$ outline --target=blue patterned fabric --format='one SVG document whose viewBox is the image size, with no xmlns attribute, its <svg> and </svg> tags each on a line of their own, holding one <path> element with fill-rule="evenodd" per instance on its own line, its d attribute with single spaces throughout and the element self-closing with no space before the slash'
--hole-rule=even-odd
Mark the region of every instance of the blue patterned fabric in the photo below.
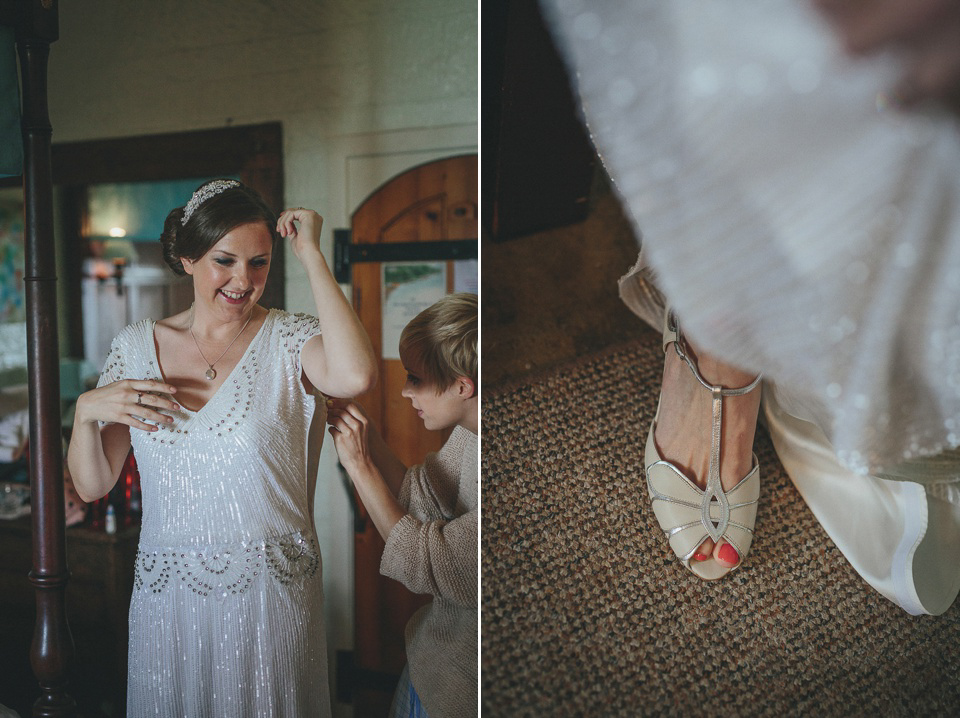
<svg viewBox="0 0 960 718">
<path fill-rule="evenodd" d="M 409 677 L 409 670 L 406 665 L 399 680 L 390 711 L 389 718 L 428 718 L 428 714 L 424 708 Z"/>
<path fill-rule="evenodd" d="M 22 174 L 23 148 L 20 124 L 20 105 L 14 29 L 10 27 L 0 27 L 0 176 L 17 176 Z"/>
</svg>

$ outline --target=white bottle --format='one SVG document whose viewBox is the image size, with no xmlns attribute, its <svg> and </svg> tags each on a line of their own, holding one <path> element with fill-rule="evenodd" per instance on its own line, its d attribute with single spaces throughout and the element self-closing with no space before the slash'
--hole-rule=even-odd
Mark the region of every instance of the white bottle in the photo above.
<svg viewBox="0 0 960 718">
<path fill-rule="evenodd" d="M 116 517 L 114 508 L 112 504 L 108 504 L 105 517 L 105 530 L 107 534 L 116 534 Z"/>
</svg>

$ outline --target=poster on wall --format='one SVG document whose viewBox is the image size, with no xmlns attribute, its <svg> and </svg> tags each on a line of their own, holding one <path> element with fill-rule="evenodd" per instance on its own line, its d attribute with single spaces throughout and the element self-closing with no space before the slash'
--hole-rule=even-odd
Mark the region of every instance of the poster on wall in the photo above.
<svg viewBox="0 0 960 718">
<path fill-rule="evenodd" d="M 0 323 L 19 322 L 25 321 L 25 299 L 23 278 L 24 272 L 24 240 L 23 207 L 20 203 L 4 201 L 0 203 Z"/>
<path fill-rule="evenodd" d="M 382 351 L 384 359 L 399 359 L 399 341 L 402 330 L 419 312 L 436 302 L 446 294 L 447 272 L 445 262 L 393 262 L 382 264 Z"/>
<path fill-rule="evenodd" d="M 464 292 L 478 294 L 478 272 L 479 274 L 478 261 L 475 259 L 454 261 L 454 292 Z"/>
</svg>

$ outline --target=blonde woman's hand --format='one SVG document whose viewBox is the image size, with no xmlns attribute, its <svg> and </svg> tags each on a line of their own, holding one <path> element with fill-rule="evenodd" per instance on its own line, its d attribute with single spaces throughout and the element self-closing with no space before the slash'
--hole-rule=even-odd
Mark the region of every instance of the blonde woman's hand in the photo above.
<svg viewBox="0 0 960 718">
<path fill-rule="evenodd" d="M 318 256 L 322 256 L 319 249 L 319 240 L 323 223 L 323 218 L 313 210 L 298 207 L 285 210 L 278 217 L 277 230 L 281 237 L 289 238 L 291 246 L 298 259 L 302 262 L 308 254 L 314 253 Z"/>
<path fill-rule="evenodd" d="M 331 400 L 328 410 L 327 422 L 330 426 L 329 432 L 334 442 L 341 464 L 348 469 L 367 463 L 371 463 L 368 438 L 369 420 L 363 408 L 357 403 L 351 400 Z"/>
<path fill-rule="evenodd" d="M 153 380 L 124 379 L 86 392 L 77 399 L 75 414 L 76 424 L 96 422 L 117 423 L 150 432 L 157 431 L 160 427 L 147 423 L 144 419 L 160 423 L 170 423 L 174 420 L 162 410 L 176 411 L 180 408 L 177 403 L 163 395 L 174 395 L 177 389 L 166 383 Z"/>
</svg>

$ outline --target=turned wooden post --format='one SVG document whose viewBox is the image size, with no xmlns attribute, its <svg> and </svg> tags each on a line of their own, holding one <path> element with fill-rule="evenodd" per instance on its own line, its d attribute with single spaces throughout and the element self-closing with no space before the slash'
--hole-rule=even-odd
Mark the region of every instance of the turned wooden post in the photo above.
<svg viewBox="0 0 960 718">
<path fill-rule="evenodd" d="M 21 68 L 22 104 L 22 129 L 24 145 L 25 265 L 30 435 L 30 469 L 33 536 L 31 581 L 35 587 L 37 608 L 35 629 L 30 654 L 31 665 L 42 692 L 34 707 L 33 716 L 74 716 L 75 704 L 67 691 L 67 676 L 75 653 L 65 611 L 65 590 L 68 578 L 66 562 L 61 419 L 52 182 L 50 149 L 52 132 L 47 107 L 47 63 L 51 42 L 58 38 L 57 9 L 54 0 L 23 0 L 17 31 L 17 45 Z"/>
</svg>

